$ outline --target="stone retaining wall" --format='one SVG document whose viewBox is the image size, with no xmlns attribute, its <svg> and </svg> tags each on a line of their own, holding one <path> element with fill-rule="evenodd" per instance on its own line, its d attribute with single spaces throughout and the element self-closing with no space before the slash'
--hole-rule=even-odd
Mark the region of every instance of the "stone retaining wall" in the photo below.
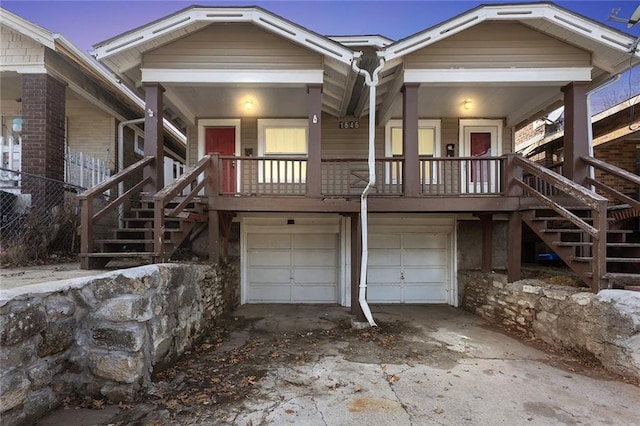
<svg viewBox="0 0 640 426">
<path fill-rule="evenodd" d="M 36 285 L 3 291 L 0 303 L 0 413 L 3 425 L 30 423 L 60 404 L 65 396 L 76 394 L 107 398 L 114 401 L 133 399 L 150 385 L 152 371 L 172 362 L 215 325 L 216 319 L 232 309 L 239 302 L 238 265 L 211 266 L 178 264 L 160 264 L 122 270 L 91 277 Z"/>
<path fill-rule="evenodd" d="M 628 377 L 640 378 L 640 292 L 617 290 L 604 290 L 595 295 L 580 288 L 553 285 L 537 280 L 523 280 L 508 284 L 505 275 L 462 270 L 458 274 L 459 285 L 464 287 L 463 308 L 499 325 L 531 337 L 540 339 L 555 346 L 591 354 L 597 358 L 607 370 Z"/>
</svg>

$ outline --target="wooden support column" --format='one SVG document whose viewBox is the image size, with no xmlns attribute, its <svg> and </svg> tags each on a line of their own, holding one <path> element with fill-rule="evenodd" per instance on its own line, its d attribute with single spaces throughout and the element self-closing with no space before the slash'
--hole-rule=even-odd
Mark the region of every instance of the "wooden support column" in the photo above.
<svg viewBox="0 0 640 426">
<path fill-rule="evenodd" d="M 308 99 L 308 147 L 307 170 L 307 196 L 320 198 L 322 194 L 321 159 L 321 138 L 322 88 L 322 84 L 311 84 L 307 86 Z"/>
<path fill-rule="evenodd" d="M 211 155 L 211 163 L 207 169 L 206 177 L 207 181 L 205 188 L 208 202 L 208 239 L 209 259 L 211 263 L 216 264 L 219 262 L 219 244 L 220 230 L 219 215 L 217 209 L 218 200 L 220 191 L 219 166 L 220 165 L 219 154 L 215 153 Z"/>
<path fill-rule="evenodd" d="M 359 214 L 352 214 L 348 216 L 351 218 L 351 313 L 355 316 L 355 320 L 361 322 L 367 321 L 358 301 L 359 293 L 360 274 L 362 249 L 362 229 Z"/>
<path fill-rule="evenodd" d="M 492 256 L 493 252 L 493 214 L 480 214 L 478 216 L 480 220 L 482 228 L 482 272 L 491 272 L 492 268 L 493 258 Z"/>
<path fill-rule="evenodd" d="M 163 96 L 164 88 L 158 83 L 144 83 L 145 95 L 144 151 L 145 156 L 153 156 L 156 160 L 148 166 L 144 168 L 143 177 L 150 177 L 151 181 L 144 188 L 144 192 L 152 194 L 156 192 L 164 187 L 164 154 L 163 131 Z"/>
<path fill-rule="evenodd" d="M 590 117 L 588 117 L 587 98 L 587 82 L 573 82 L 563 88 L 564 96 L 564 157 L 563 174 L 568 178 L 581 185 L 586 186 L 586 180 L 589 175 L 589 166 L 580 158 L 589 155 L 589 136 Z"/>
<path fill-rule="evenodd" d="M 522 239 L 522 220 L 520 212 L 513 212 L 509 214 L 508 237 L 508 269 L 507 273 L 508 277 L 508 282 L 514 282 L 521 279 L 521 261 Z"/>
<path fill-rule="evenodd" d="M 415 83 L 410 84 L 404 84 L 402 89 L 403 93 L 403 155 L 404 159 L 403 172 L 403 179 L 404 195 L 409 196 L 420 196 L 420 170 L 418 140 L 418 94 L 419 84 Z"/>
</svg>

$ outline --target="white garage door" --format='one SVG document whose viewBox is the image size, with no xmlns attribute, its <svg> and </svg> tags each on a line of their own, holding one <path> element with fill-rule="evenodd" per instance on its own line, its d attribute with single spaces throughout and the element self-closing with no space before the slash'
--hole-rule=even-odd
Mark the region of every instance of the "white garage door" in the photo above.
<svg viewBox="0 0 640 426">
<path fill-rule="evenodd" d="M 247 303 L 337 303 L 338 252 L 337 248 L 338 240 L 337 233 L 317 234 L 249 233 L 247 237 Z"/>
<path fill-rule="evenodd" d="M 369 263 L 367 300 L 372 303 L 448 303 L 449 280 L 447 239 L 448 235 L 444 233 L 371 233 L 369 237 Z"/>
</svg>

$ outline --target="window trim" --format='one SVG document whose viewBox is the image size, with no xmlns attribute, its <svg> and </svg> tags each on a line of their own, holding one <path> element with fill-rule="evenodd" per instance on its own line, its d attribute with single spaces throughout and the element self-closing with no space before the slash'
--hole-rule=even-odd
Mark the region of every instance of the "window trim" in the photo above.
<svg viewBox="0 0 640 426">
<path fill-rule="evenodd" d="M 258 119 L 258 156 L 261 157 L 265 156 L 266 134 L 266 128 L 305 128 L 305 144 L 306 152 L 303 156 L 308 157 L 308 142 L 309 132 L 308 119 Z M 296 153 L 290 154 L 270 154 L 270 156 L 286 157 L 301 156 L 304 154 Z"/>
<path fill-rule="evenodd" d="M 441 119 L 418 119 L 418 128 L 435 128 L 434 145 L 434 149 L 433 158 L 440 157 L 441 133 Z M 403 119 L 393 119 L 388 121 L 385 127 L 385 157 L 393 157 L 392 153 L 391 136 L 391 129 L 397 127 L 403 128 Z"/>
<path fill-rule="evenodd" d="M 140 155 L 138 156 L 144 157 L 144 133 L 138 129 L 134 129 L 134 136 L 133 145 L 135 154 Z M 141 138 L 142 140 L 142 149 L 140 149 L 138 145 Z"/>
</svg>

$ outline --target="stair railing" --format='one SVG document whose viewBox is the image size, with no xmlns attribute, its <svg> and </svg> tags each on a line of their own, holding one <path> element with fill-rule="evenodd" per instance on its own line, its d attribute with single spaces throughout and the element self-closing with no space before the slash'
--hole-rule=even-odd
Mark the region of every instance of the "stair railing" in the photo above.
<svg viewBox="0 0 640 426">
<path fill-rule="evenodd" d="M 110 199 L 106 192 L 116 188 L 118 184 L 128 178 L 133 177 L 136 173 L 141 172 L 143 168 L 152 164 L 155 160 L 153 156 L 148 156 L 135 163 L 114 175 L 107 180 L 78 195 L 80 207 L 80 252 L 79 256 L 81 265 L 81 269 L 89 269 L 89 261 L 88 254 L 93 252 L 94 240 L 95 240 L 94 227 L 98 221 L 127 201 L 134 195 L 139 193 L 150 180 L 150 177 L 144 178 L 124 193 L 108 203 L 105 207 L 94 213 L 95 201 L 100 198 Z"/>
<path fill-rule="evenodd" d="M 640 186 L 640 176 L 636 175 L 618 167 L 593 157 L 586 156 L 580 158 L 585 162 L 601 172 L 609 175 L 635 186 L 636 194 Z M 626 204 L 635 209 L 640 211 L 640 201 L 634 199 L 604 183 L 602 180 L 596 180 L 591 177 L 587 178 L 587 183 L 600 190 L 622 204 Z"/>
<path fill-rule="evenodd" d="M 219 175 L 215 173 L 219 160 L 219 154 L 210 154 L 203 157 L 195 166 L 172 183 L 156 193 L 153 197 L 154 207 L 154 262 L 165 262 L 168 256 L 165 252 L 165 217 L 180 217 L 187 205 L 197 196 L 201 195 L 207 198 L 208 204 L 208 217 L 210 233 L 212 236 L 212 229 L 217 223 L 217 213 L 213 208 L 215 204 L 215 199 L 219 194 Z M 181 198 L 177 206 L 168 211 L 165 211 L 166 206 L 175 200 L 179 195 Z M 211 257 L 217 259 L 217 243 L 210 251 Z M 192 215 L 187 215 L 183 217 L 197 221 L 207 219 L 197 218 Z M 188 187 L 192 188 L 186 196 L 182 197 L 183 192 Z"/>
<path fill-rule="evenodd" d="M 602 277 L 606 273 L 607 233 L 607 199 L 572 181 L 567 178 L 525 158 L 519 155 L 513 157 L 514 164 L 525 172 L 535 176 L 547 186 L 554 189 L 553 193 L 563 193 L 591 209 L 592 226 L 551 198 L 542 193 L 518 176 L 513 177 L 512 183 L 518 186 L 526 193 L 535 198 L 549 208 L 575 225 L 591 236 L 593 241 L 592 252 L 592 290 L 596 292 L 604 287 Z"/>
</svg>

